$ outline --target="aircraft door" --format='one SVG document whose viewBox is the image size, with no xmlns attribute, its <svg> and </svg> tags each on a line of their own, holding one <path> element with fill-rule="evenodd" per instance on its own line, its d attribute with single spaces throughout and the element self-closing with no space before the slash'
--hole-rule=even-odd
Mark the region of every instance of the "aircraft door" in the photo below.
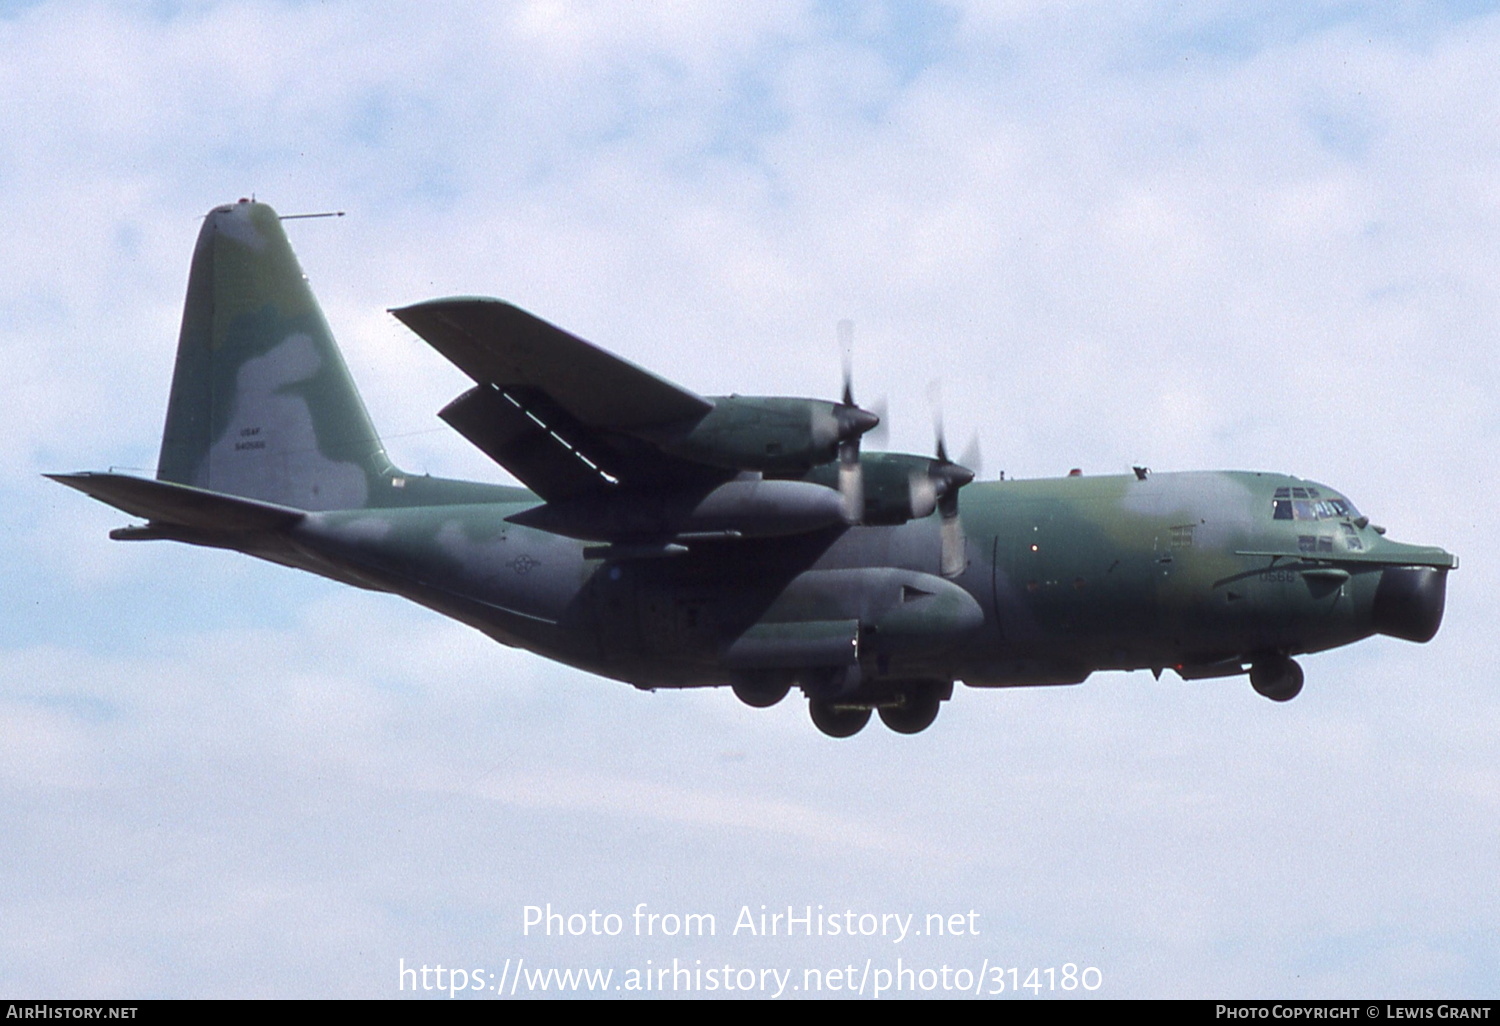
<svg viewBox="0 0 1500 1026">
<path fill-rule="evenodd" d="M 636 567 L 626 563 L 600 566 L 591 581 L 593 604 L 598 624 L 598 637 L 602 656 L 607 659 L 617 659 L 637 655 L 641 649 L 641 626 L 638 614 L 639 604 L 637 600 L 638 585 Z"/>
<path fill-rule="evenodd" d="M 1112 568 L 1112 554 L 1095 525 L 1053 503 L 1020 507 L 1019 530 L 1012 535 L 1012 582 L 1037 629 L 1052 639 L 1070 644 L 1092 640 L 1102 628 L 1113 622 L 1118 578 Z"/>
<path fill-rule="evenodd" d="M 1003 521 L 992 543 L 992 599 L 998 631 L 1008 651 L 1027 651 L 1036 644 L 1041 634 L 1033 603 L 1038 584 L 1036 554 L 1030 547 L 1040 527 L 1040 512 L 1031 504 L 1017 504 Z"/>
</svg>

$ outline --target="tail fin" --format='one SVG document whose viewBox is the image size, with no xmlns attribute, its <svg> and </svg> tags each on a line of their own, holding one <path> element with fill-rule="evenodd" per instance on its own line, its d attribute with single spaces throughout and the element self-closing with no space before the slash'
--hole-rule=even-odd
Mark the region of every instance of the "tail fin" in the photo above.
<svg viewBox="0 0 1500 1026">
<path fill-rule="evenodd" d="M 199 235 L 193 258 L 158 470 L 158 479 L 309 511 L 360 508 L 382 501 L 395 474 L 274 210 L 265 204 L 243 200 L 210 211 Z"/>
</svg>

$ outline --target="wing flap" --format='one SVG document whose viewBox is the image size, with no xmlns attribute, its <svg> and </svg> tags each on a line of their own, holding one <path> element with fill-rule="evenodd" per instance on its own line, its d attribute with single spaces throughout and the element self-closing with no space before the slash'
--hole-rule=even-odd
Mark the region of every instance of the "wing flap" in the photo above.
<svg viewBox="0 0 1500 1026">
<path fill-rule="evenodd" d="M 513 387 L 502 390 L 482 384 L 459 397 L 439 412 L 441 418 L 543 499 L 552 502 L 593 494 L 636 491 L 642 488 L 711 485 L 733 476 L 734 472 L 669 456 L 649 443 L 620 432 L 588 427 L 577 420 L 548 396 L 534 389 Z"/>
<path fill-rule="evenodd" d="M 514 386 L 538 389 L 586 426 L 627 431 L 699 419 L 714 407 L 709 401 L 501 300 L 475 297 L 459 297 L 425 302 L 390 311 L 475 381 L 502 389 Z"/>
<path fill-rule="evenodd" d="M 441 411 L 438 416 L 543 499 L 553 501 L 596 491 L 608 484 L 597 465 L 582 455 L 577 448 L 514 400 L 485 384 L 464 393 Z"/>
</svg>

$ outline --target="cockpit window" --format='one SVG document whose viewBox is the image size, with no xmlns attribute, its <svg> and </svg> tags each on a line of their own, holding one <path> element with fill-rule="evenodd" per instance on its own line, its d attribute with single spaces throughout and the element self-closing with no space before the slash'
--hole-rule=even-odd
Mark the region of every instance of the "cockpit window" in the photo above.
<svg viewBox="0 0 1500 1026">
<path fill-rule="evenodd" d="M 1359 516 L 1357 509 L 1345 499 L 1337 497 L 1323 498 L 1318 489 L 1311 487 L 1284 487 L 1276 490 L 1272 502 L 1272 517 L 1277 520 L 1353 519 Z"/>
</svg>

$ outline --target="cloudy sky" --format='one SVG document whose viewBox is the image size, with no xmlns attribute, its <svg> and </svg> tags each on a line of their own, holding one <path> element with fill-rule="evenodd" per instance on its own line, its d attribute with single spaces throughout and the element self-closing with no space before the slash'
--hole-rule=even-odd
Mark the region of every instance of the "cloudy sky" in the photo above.
<svg viewBox="0 0 1500 1026">
<path fill-rule="evenodd" d="M 11 469 L 0 478 L 0 991 L 14 996 L 401 996 L 399 966 L 659 968 L 803 969 L 951 969 L 1096 967 L 1102 996 L 1495 996 L 1500 989 L 1500 709 L 1492 666 L 1500 584 L 1479 523 L 1496 505 L 1500 191 L 1500 14 L 1491 3 L 966 2 L 570 3 L 0 3 L 0 441 Z M 1101 673 L 1079 688 L 959 692 L 926 734 L 823 738 L 797 701 L 756 712 L 724 693 L 646 694 L 508 650 L 419 608 L 222 552 L 106 540 L 124 516 L 40 478 L 42 471 L 154 466 L 191 247 L 205 210 L 251 193 L 286 213 L 347 210 L 344 219 L 294 222 L 289 231 L 390 451 L 407 470 L 500 480 L 502 475 L 434 417 L 466 380 L 383 311 L 440 294 L 481 293 L 507 298 L 703 393 L 836 394 L 838 318 L 856 321 L 859 393 L 890 396 L 893 448 L 929 448 L 928 382 L 938 378 L 955 443 L 978 432 L 988 475 L 1226 468 L 1281 470 L 1335 484 L 1395 537 L 1459 552 L 1444 630 L 1426 647 L 1383 638 L 1308 659 L 1304 695 L 1277 707 L 1243 683 Z M 976 916 L 977 937 L 768 938 L 730 932 L 741 907 Z M 524 908 L 626 915 L 624 936 L 563 938 L 523 934 Z M 628 937 L 638 904 L 653 912 L 715 914 L 717 937 Z"/>
</svg>

